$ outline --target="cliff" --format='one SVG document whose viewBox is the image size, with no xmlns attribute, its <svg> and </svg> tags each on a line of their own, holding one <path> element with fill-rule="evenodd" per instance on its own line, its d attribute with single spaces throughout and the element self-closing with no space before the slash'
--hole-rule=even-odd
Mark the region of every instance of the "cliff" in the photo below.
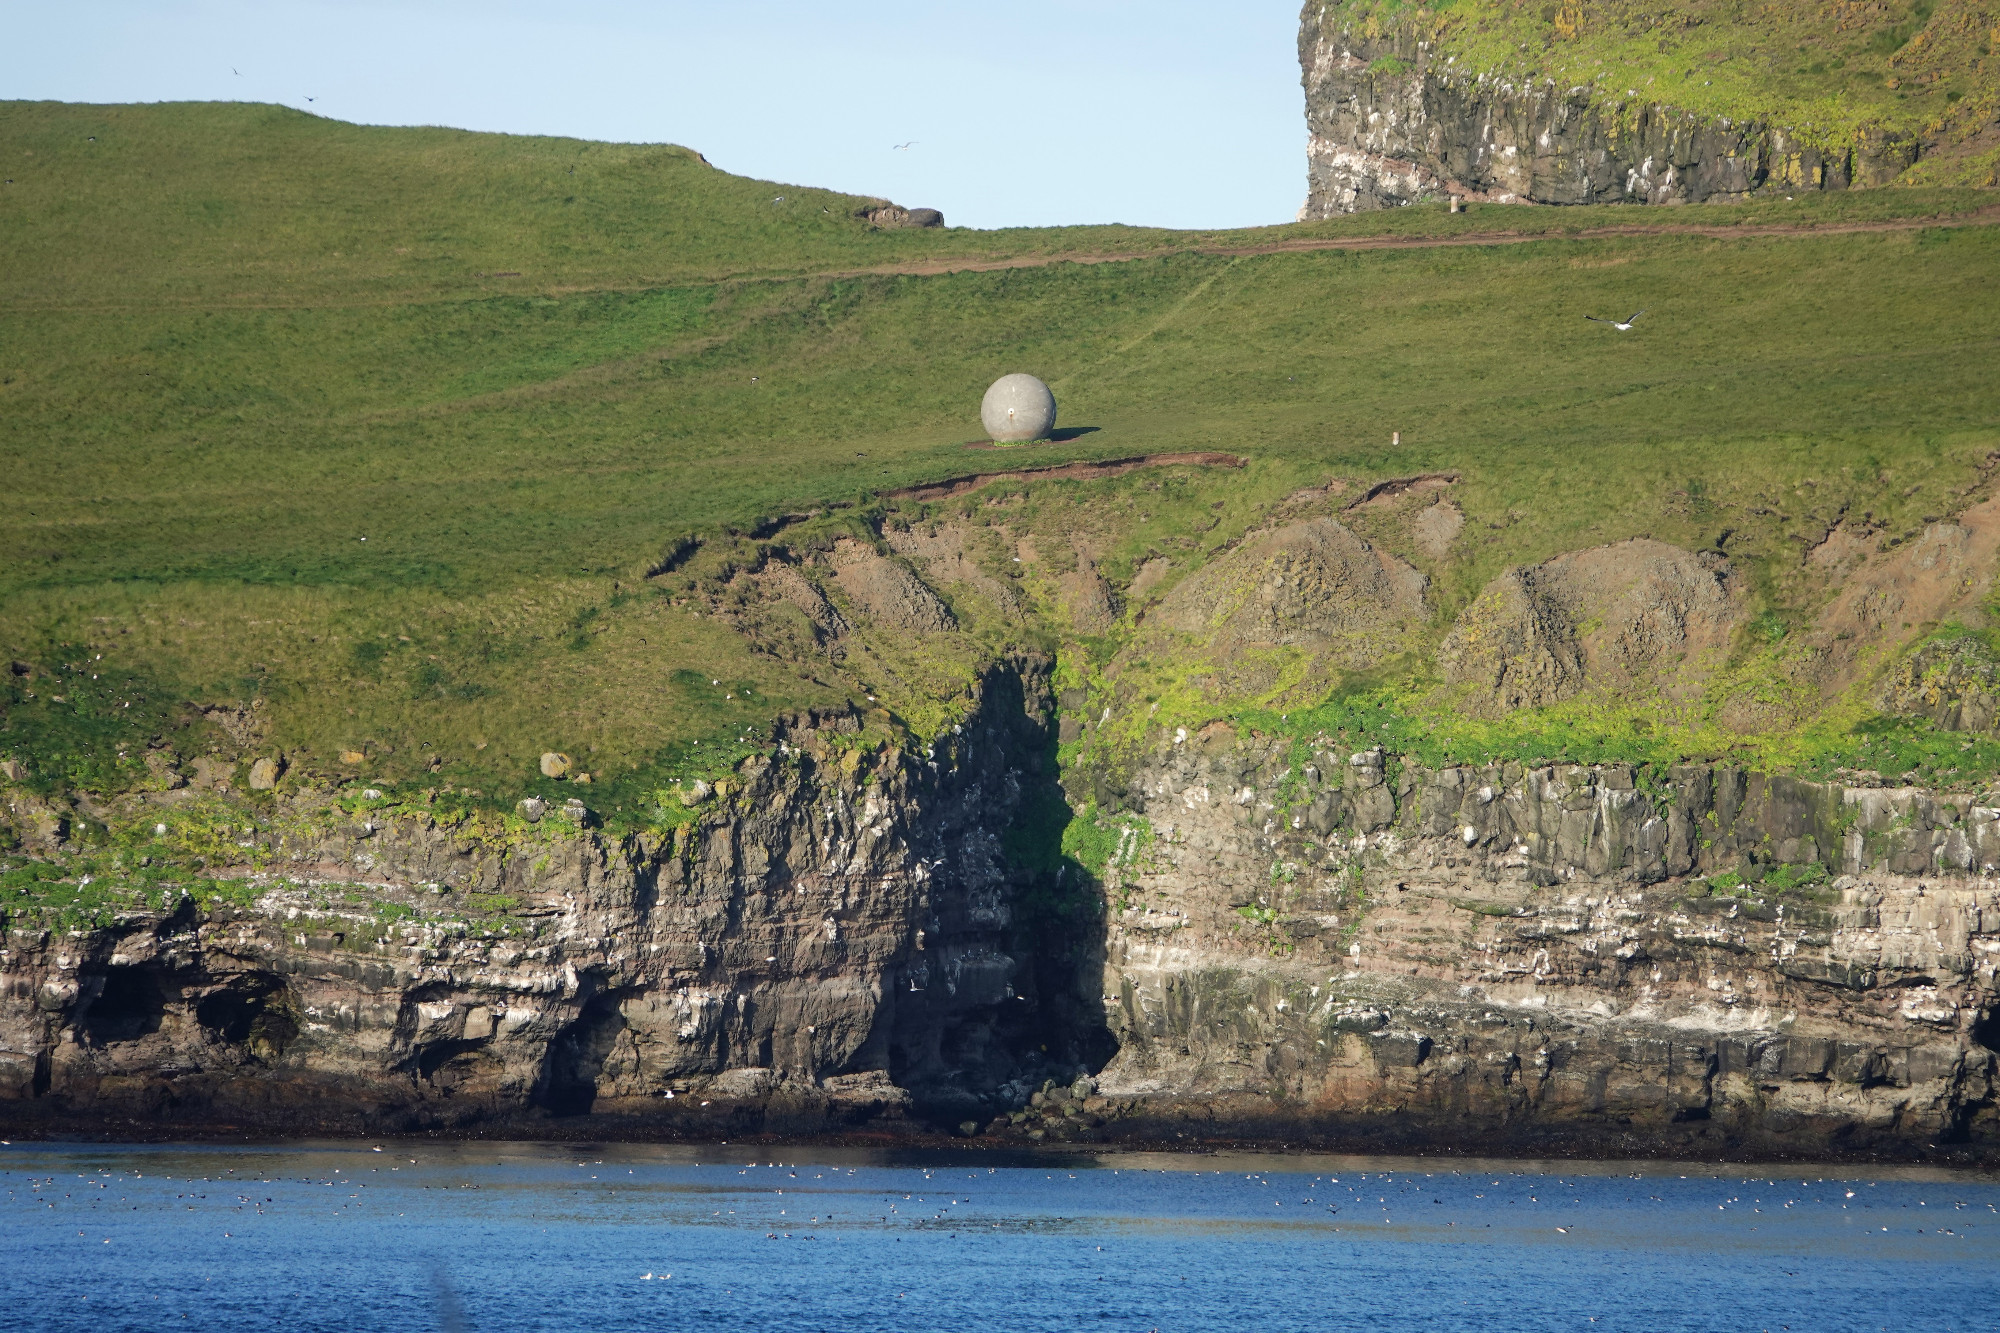
<svg viewBox="0 0 2000 1333">
<path fill-rule="evenodd" d="M 929 756 L 866 743 L 854 717 L 798 718 L 673 837 L 610 837 L 554 814 L 510 842 L 420 815 L 361 815 L 308 798 L 262 820 L 235 851 L 231 887 L 78 922 L 14 906 L 0 963 L 0 1120 L 9 1131 L 514 1132 L 709 1136 L 944 1131 L 1005 1140 L 1167 1142 L 1230 1140 L 1491 1150 L 1922 1155 L 1995 1149 L 1995 959 L 2000 956 L 2000 810 L 1906 788 L 1850 788 L 1691 765 L 1650 786 L 1623 765 L 1427 769 L 1376 749 L 1350 754 L 1214 725 L 1193 736 L 1165 732 L 1113 791 L 1119 837 L 1094 877 L 1073 858 L 1049 871 L 1034 811 L 1051 796 L 1056 708 L 1041 664 L 1025 659 L 989 672 L 973 719 Z"/>
<path fill-rule="evenodd" d="M 515 1124 L 589 1112 L 700 1134 L 756 1125 L 812 1133 L 858 1118 L 899 1117 L 914 1096 L 935 1116 L 995 1094 L 1013 1097 L 1052 1060 L 1064 1069 L 1103 1053 L 1050 1038 L 1077 1025 L 1070 997 L 1092 933 L 1074 930 L 1061 889 L 1009 871 L 1000 840 L 1021 804 L 1045 800 L 1044 677 L 1028 662 L 988 674 L 977 721 L 928 759 L 870 744 L 851 715 L 792 719 L 773 754 L 746 762 L 673 836 L 606 837 L 574 810 L 501 831 L 400 809 L 354 809 L 308 794 L 260 812 L 242 808 L 211 882 L 157 884 L 151 901 L 119 904 L 83 921 L 70 908 L 92 877 L 31 909 L 11 894 L 0 979 L 0 1120 L 20 1130 L 253 1127 L 262 1132 L 369 1132 Z M 197 817 L 189 789 L 158 795 L 145 810 L 163 840 Z M 41 832 L 63 832 L 43 811 Z"/>
<path fill-rule="evenodd" d="M 1747 15 L 1725 6 L 1661 14 L 1615 4 L 1550 6 L 1538 17 L 1523 8 L 1482 4 L 1425 9 L 1309 0 L 1302 10 L 1299 46 L 1308 130 L 1308 193 L 1301 221 L 1443 197 L 1546 204 L 1675 203 L 1743 199 L 1759 191 L 1836 190 L 1911 181 L 1919 158 L 1935 159 L 1923 180 L 1992 184 L 1990 14 L 1975 3 L 1925 7 L 1913 18 L 1876 5 L 1833 28 L 1802 15 Z"/>
<path fill-rule="evenodd" d="M 1992 1141 L 1993 1033 L 1999 894 L 1985 878 L 2000 855 L 2000 812 L 1905 789 L 1850 789 L 1705 766 L 1680 769 L 1646 792 L 1623 766 L 1422 770 L 1375 751 L 1347 755 L 1250 742 L 1219 731 L 1162 747 L 1130 792 L 1154 836 L 1121 879 L 1109 940 L 1106 990 L 1121 1051 L 1097 1083 L 1157 1135 L 1200 1133 L 1220 1124 L 1295 1140 L 1338 1123 L 1346 1134 L 1398 1145 L 1607 1144 L 1690 1153 L 1723 1147 L 1806 1153 Z"/>
<path fill-rule="evenodd" d="M 1835 148 L 1814 145 L 1765 122 L 1709 118 L 1665 104 L 1606 96 L 1594 88 L 1466 70 L 1406 28 L 1373 39 L 1327 26 L 1322 10 L 1309 4 L 1299 37 L 1308 122 L 1308 195 L 1299 215 L 1302 221 L 1441 198 L 1574 205 L 1618 202 L 1661 204 L 1743 199 L 1759 189 L 1816 190 L 1887 184 L 1915 163 L 1920 148 L 1914 137 L 1877 131 Z"/>
</svg>

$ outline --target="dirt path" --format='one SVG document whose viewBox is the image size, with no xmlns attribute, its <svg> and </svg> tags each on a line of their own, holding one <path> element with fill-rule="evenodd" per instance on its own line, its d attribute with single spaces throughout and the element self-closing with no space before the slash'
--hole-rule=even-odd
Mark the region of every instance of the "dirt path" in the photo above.
<svg viewBox="0 0 2000 1333">
<path fill-rule="evenodd" d="M 991 258 L 945 258 L 857 268 L 664 277 L 641 282 L 542 284 L 530 280 L 517 287 L 481 287 L 357 300 L 184 300 L 122 303 L 0 305 L 0 313 L 104 313 L 175 308 L 214 309 L 316 309 L 379 308 L 480 299 L 497 294 L 564 296 L 600 292 L 639 292 L 671 287 L 718 286 L 891 276 L 938 276 L 1048 267 L 1059 264 L 1111 264 L 1192 254 L 1219 257 L 1247 257 L 1325 251 L 1380 251 L 1498 246 L 1548 241 L 1588 241 L 1627 238 L 1686 236 L 1719 239 L 1809 237 L 1965 228 L 2000 224 L 2000 203 L 1965 214 L 1820 224 L 1629 224 L 1534 232 L 1474 232 L 1451 236 L 1367 236 L 1294 239 L 1238 246 L 1200 244 L 1129 252 L 1067 253 Z M 480 274 L 475 279 L 514 278 L 515 274 Z"/>
<path fill-rule="evenodd" d="M 992 259 L 945 259 L 867 268 L 803 273 L 796 277 L 839 278 L 874 276 L 926 276 L 1043 267 L 1061 263 L 1098 264 L 1128 262 L 1186 254 L 1237 257 L 1334 250 L 1360 251 L 1476 247 L 1550 241 L 1580 241 L 1661 236 L 1694 236 L 1720 239 L 1825 236 L 1993 225 L 2000 222 L 2000 204 L 1967 214 L 1822 224 L 1633 224 L 1538 232 L 1475 232 L 1452 236 L 1370 236 L 1298 239 L 1243 246 L 1197 245 L 1174 249 L 1093 254 L 1059 254 Z"/>
</svg>

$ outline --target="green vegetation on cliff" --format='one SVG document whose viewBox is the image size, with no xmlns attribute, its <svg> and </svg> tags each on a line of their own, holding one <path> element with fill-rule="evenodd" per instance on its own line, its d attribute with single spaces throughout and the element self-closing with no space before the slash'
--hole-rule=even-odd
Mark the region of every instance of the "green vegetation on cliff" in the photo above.
<svg viewBox="0 0 2000 1333">
<path fill-rule="evenodd" d="M 1838 527 L 1890 552 L 1985 493 L 2000 414 L 1990 368 L 2000 347 L 2000 231 L 1972 216 L 1986 195 L 1907 191 L 1701 210 L 1711 229 L 1572 238 L 1607 222 L 1669 227 L 1688 215 L 1422 208 L 1322 225 L 1196 236 L 1115 227 L 988 233 L 871 230 L 855 197 L 726 177 L 684 150 L 349 126 L 257 106 L 82 107 L 5 104 L 0 131 L 0 467 L 10 479 L 0 552 L 0 749 L 30 788 L 108 791 L 193 778 L 197 758 L 241 791 L 254 756 L 284 754 L 290 781 L 344 781 L 487 807 L 574 789 L 536 771 L 543 751 L 567 752 L 606 817 L 645 824 L 680 782 L 726 771 L 785 709 L 856 704 L 877 733 L 928 742 L 950 730 L 981 664 L 1017 648 L 1060 652 L 1093 710 L 1117 708 L 1066 755 L 1141 739 L 1125 722 L 1289 715 L 1372 690 L 1439 747 L 1475 725 L 1436 678 L 1432 659 L 1457 617 L 1503 569 L 1634 536 L 1728 555 L 1748 599 L 1728 667 L 1739 694 L 1798 695 L 1784 661 L 1832 586 L 1802 555 Z M 1149 653 L 1140 616 L 1196 569 L 1322 486 L 1320 509 L 1429 579 L 1423 607 L 1372 665 L 1313 666 L 1277 647 L 1197 672 L 1197 654 Z M 1476 722 L 1491 749 L 1579 757 L 1653 704 L 1637 693 Z M 1659 757 L 1795 738 L 1819 724 L 1846 738 L 1873 713 L 1856 702 L 1681 716 Z M 1052 382 L 1071 436 L 1030 450 L 968 451 L 983 386 L 1021 368 Z M 923 499 L 894 491 L 971 472 L 1197 450 L 1234 454 L 1244 467 L 1174 466 Z M 950 629 L 863 616 L 882 564 L 925 572 L 941 541 L 965 579 L 942 585 Z M 1343 509 L 1387 478 L 1446 473 L 1460 532 L 1439 546 L 1402 502 Z M 755 582 L 789 559 L 852 626 L 842 637 L 807 621 L 818 592 Z M 1387 249 L 1290 249 L 1342 238 L 1454 239 L 1472 231 L 1496 243 Z M 1579 317 L 1649 308 L 1630 335 Z"/>
<path fill-rule="evenodd" d="M 1705 117 L 1766 121 L 1821 146 L 1850 146 L 1868 134 L 1913 138 L 1924 144 L 1924 157 L 1905 176 L 1907 185 L 2000 185 L 2000 145 L 1991 129 L 2000 118 L 2000 13 L 1991 0 L 1685 0 L 1665 5 L 1637 0 L 1345 0 L 1307 0 L 1346 29 L 1373 37 L 1414 24 L 1440 57 L 1482 74 L 1592 88 L 1607 103 L 1666 104 Z"/>
</svg>

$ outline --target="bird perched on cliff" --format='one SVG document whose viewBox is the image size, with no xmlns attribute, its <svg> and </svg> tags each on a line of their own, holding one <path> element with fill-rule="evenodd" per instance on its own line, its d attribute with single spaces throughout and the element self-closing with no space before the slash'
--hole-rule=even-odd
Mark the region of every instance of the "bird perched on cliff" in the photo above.
<svg viewBox="0 0 2000 1333">
<path fill-rule="evenodd" d="M 1620 321 L 1585 315 L 1586 320 L 1610 324 L 1617 330 L 1622 332 L 1632 328 L 1640 316 L 1647 312 L 1642 308 L 1624 321 Z"/>
</svg>

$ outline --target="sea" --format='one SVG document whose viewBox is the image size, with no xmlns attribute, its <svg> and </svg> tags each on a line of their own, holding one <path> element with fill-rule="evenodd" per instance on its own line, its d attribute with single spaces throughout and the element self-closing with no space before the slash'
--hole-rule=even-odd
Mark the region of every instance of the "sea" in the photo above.
<svg viewBox="0 0 2000 1333">
<path fill-rule="evenodd" d="M 225 1330 L 738 1331 L 1161 1330 L 1335 1330 L 1875 1333 L 2000 1329 L 2000 1177 L 1938 1169 L 1436 1159 L 1403 1157 L 879 1150 L 726 1145 L 684 1147 L 383 1140 L 275 1146 L 0 1143 L 0 1331 Z"/>
</svg>

